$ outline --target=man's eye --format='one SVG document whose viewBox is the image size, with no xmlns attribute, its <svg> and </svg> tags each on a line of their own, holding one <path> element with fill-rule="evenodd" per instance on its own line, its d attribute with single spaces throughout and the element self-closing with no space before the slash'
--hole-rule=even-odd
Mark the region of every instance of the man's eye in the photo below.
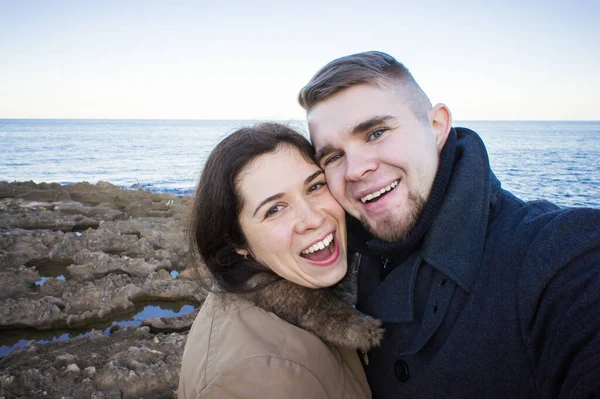
<svg viewBox="0 0 600 399">
<path fill-rule="evenodd" d="M 326 166 L 338 160 L 343 155 L 339 154 L 334 154 L 334 155 L 328 158 L 324 161 L 323 166 Z"/>
<path fill-rule="evenodd" d="M 272 216 L 281 211 L 284 207 L 284 206 L 279 204 L 271 207 L 267 210 L 265 214 L 265 218 L 271 217 Z"/>
<path fill-rule="evenodd" d="M 385 129 L 380 129 L 375 131 L 370 134 L 369 135 L 367 140 L 370 141 L 374 140 L 381 136 L 385 131 Z"/>
<path fill-rule="evenodd" d="M 309 193 L 316 191 L 326 186 L 326 183 L 324 182 L 320 182 L 314 184 L 309 187 L 308 192 Z"/>
</svg>

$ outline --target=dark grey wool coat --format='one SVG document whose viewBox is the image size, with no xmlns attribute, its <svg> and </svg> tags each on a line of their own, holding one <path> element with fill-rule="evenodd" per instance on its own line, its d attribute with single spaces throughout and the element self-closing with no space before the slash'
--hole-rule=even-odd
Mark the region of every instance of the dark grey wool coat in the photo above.
<svg viewBox="0 0 600 399">
<path fill-rule="evenodd" d="M 447 155 L 448 175 L 438 202 L 424 233 L 413 246 L 402 243 L 387 243 L 370 238 L 356 225 L 350 227 L 349 246 L 359 252 L 360 260 L 358 309 L 382 320 L 386 331 L 382 346 L 369 352 L 365 369 L 374 398 L 555 398 L 600 398 L 600 209 L 562 209 L 546 201 L 524 202 L 503 189 L 491 170 L 484 144 L 475 133 L 467 129 L 457 128 L 450 134 Z"/>
</svg>

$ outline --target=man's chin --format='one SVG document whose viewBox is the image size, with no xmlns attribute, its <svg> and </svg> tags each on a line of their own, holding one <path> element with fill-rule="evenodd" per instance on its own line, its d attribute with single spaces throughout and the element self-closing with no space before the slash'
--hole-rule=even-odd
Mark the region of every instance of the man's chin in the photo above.
<svg viewBox="0 0 600 399">
<path fill-rule="evenodd" d="M 371 220 L 364 216 L 361 217 L 361 222 L 367 231 L 373 236 L 383 241 L 392 242 L 403 241 L 408 237 L 417 224 L 426 204 L 426 199 L 410 194 L 409 199 L 410 205 L 408 209 L 404 209 L 404 212 L 389 212 L 388 215 L 383 215 L 377 220 Z"/>
<path fill-rule="evenodd" d="M 368 232 L 373 236 L 381 240 L 389 242 L 395 242 L 404 240 L 408 235 L 414 226 L 415 225 L 407 225 L 399 221 L 387 219 L 376 223 L 363 221 L 363 225 Z"/>
</svg>

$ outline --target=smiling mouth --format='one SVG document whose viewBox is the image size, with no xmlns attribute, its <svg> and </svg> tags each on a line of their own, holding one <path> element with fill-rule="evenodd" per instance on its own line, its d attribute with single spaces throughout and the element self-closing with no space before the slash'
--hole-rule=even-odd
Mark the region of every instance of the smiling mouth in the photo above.
<svg viewBox="0 0 600 399">
<path fill-rule="evenodd" d="M 334 233 L 332 232 L 325 237 L 320 241 L 312 245 L 301 252 L 300 256 L 314 262 L 320 263 L 329 260 L 335 252 L 336 246 L 335 244 Z"/>
<path fill-rule="evenodd" d="M 369 203 L 374 202 L 386 195 L 399 185 L 400 179 L 391 183 L 387 186 L 379 190 L 372 193 L 368 194 L 360 199 L 362 203 Z"/>
</svg>

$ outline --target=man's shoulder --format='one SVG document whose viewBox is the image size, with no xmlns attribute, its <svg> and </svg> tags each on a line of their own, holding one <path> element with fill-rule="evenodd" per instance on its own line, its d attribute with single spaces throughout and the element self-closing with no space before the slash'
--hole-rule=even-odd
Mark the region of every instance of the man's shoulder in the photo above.
<svg viewBox="0 0 600 399">
<path fill-rule="evenodd" d="M 536 213 L 527 223 L 532 226 L 532 234 L 527 256 L 530 262 L 542 262 L 546 264 L 566 264 L 571 259 L 594 248 L 600 249 L 600 209 L 586 208 L 559 208 L 549 211 Z"/>
<path fill-rule="evenodd" d="M 504 259 L 512 259 L 514 265 L 520 268 L 526 281 L 539 281 L 541 276 L 545 274 L 549 277 L 577 257 L 595 248 L 600 249 L 600 209 L 586 208 L 562 208 L 548 201 L 522 201 L 507 192 L 491 212 L 486 239 L 486 246 L 496 253 L 500 251 Z"/>
<path fill-rule="evenodd" d="M 507 224 L 514 229 L 533 232 L 535 236 L 542 232 L 546 233 L 557 230 L 563 233 L 570 232 L 578 235 L 580 229 L 583 225 L 587 226 L 593 230 L 599 228 L 597 221 L 600 216 L 600 209 L 588 208 L 578 208 L 560 207 L 553 203 L 546 200 L 523 201 L 507 191 L 503 190 L 498 197 L 499 199 L 494 205 L 491 210 L 490 225 L 497 224 Z"/>
<path fill-rule="evenodd" d="M 519 312 L 524 320 L 534 320 L 543 299 L 550 309 L 553 303 L 561 304 L 559 299 L 585 297 L 580 304 L 597 302 L 600 291 L 597 291 L 600 259 L 600 210 L 588 208 L 565 208 L 541 214 L 532 220 L 535 225 L 534 233 L 524 253 L 517 288 L 519 295 Z"/>
</svg>

